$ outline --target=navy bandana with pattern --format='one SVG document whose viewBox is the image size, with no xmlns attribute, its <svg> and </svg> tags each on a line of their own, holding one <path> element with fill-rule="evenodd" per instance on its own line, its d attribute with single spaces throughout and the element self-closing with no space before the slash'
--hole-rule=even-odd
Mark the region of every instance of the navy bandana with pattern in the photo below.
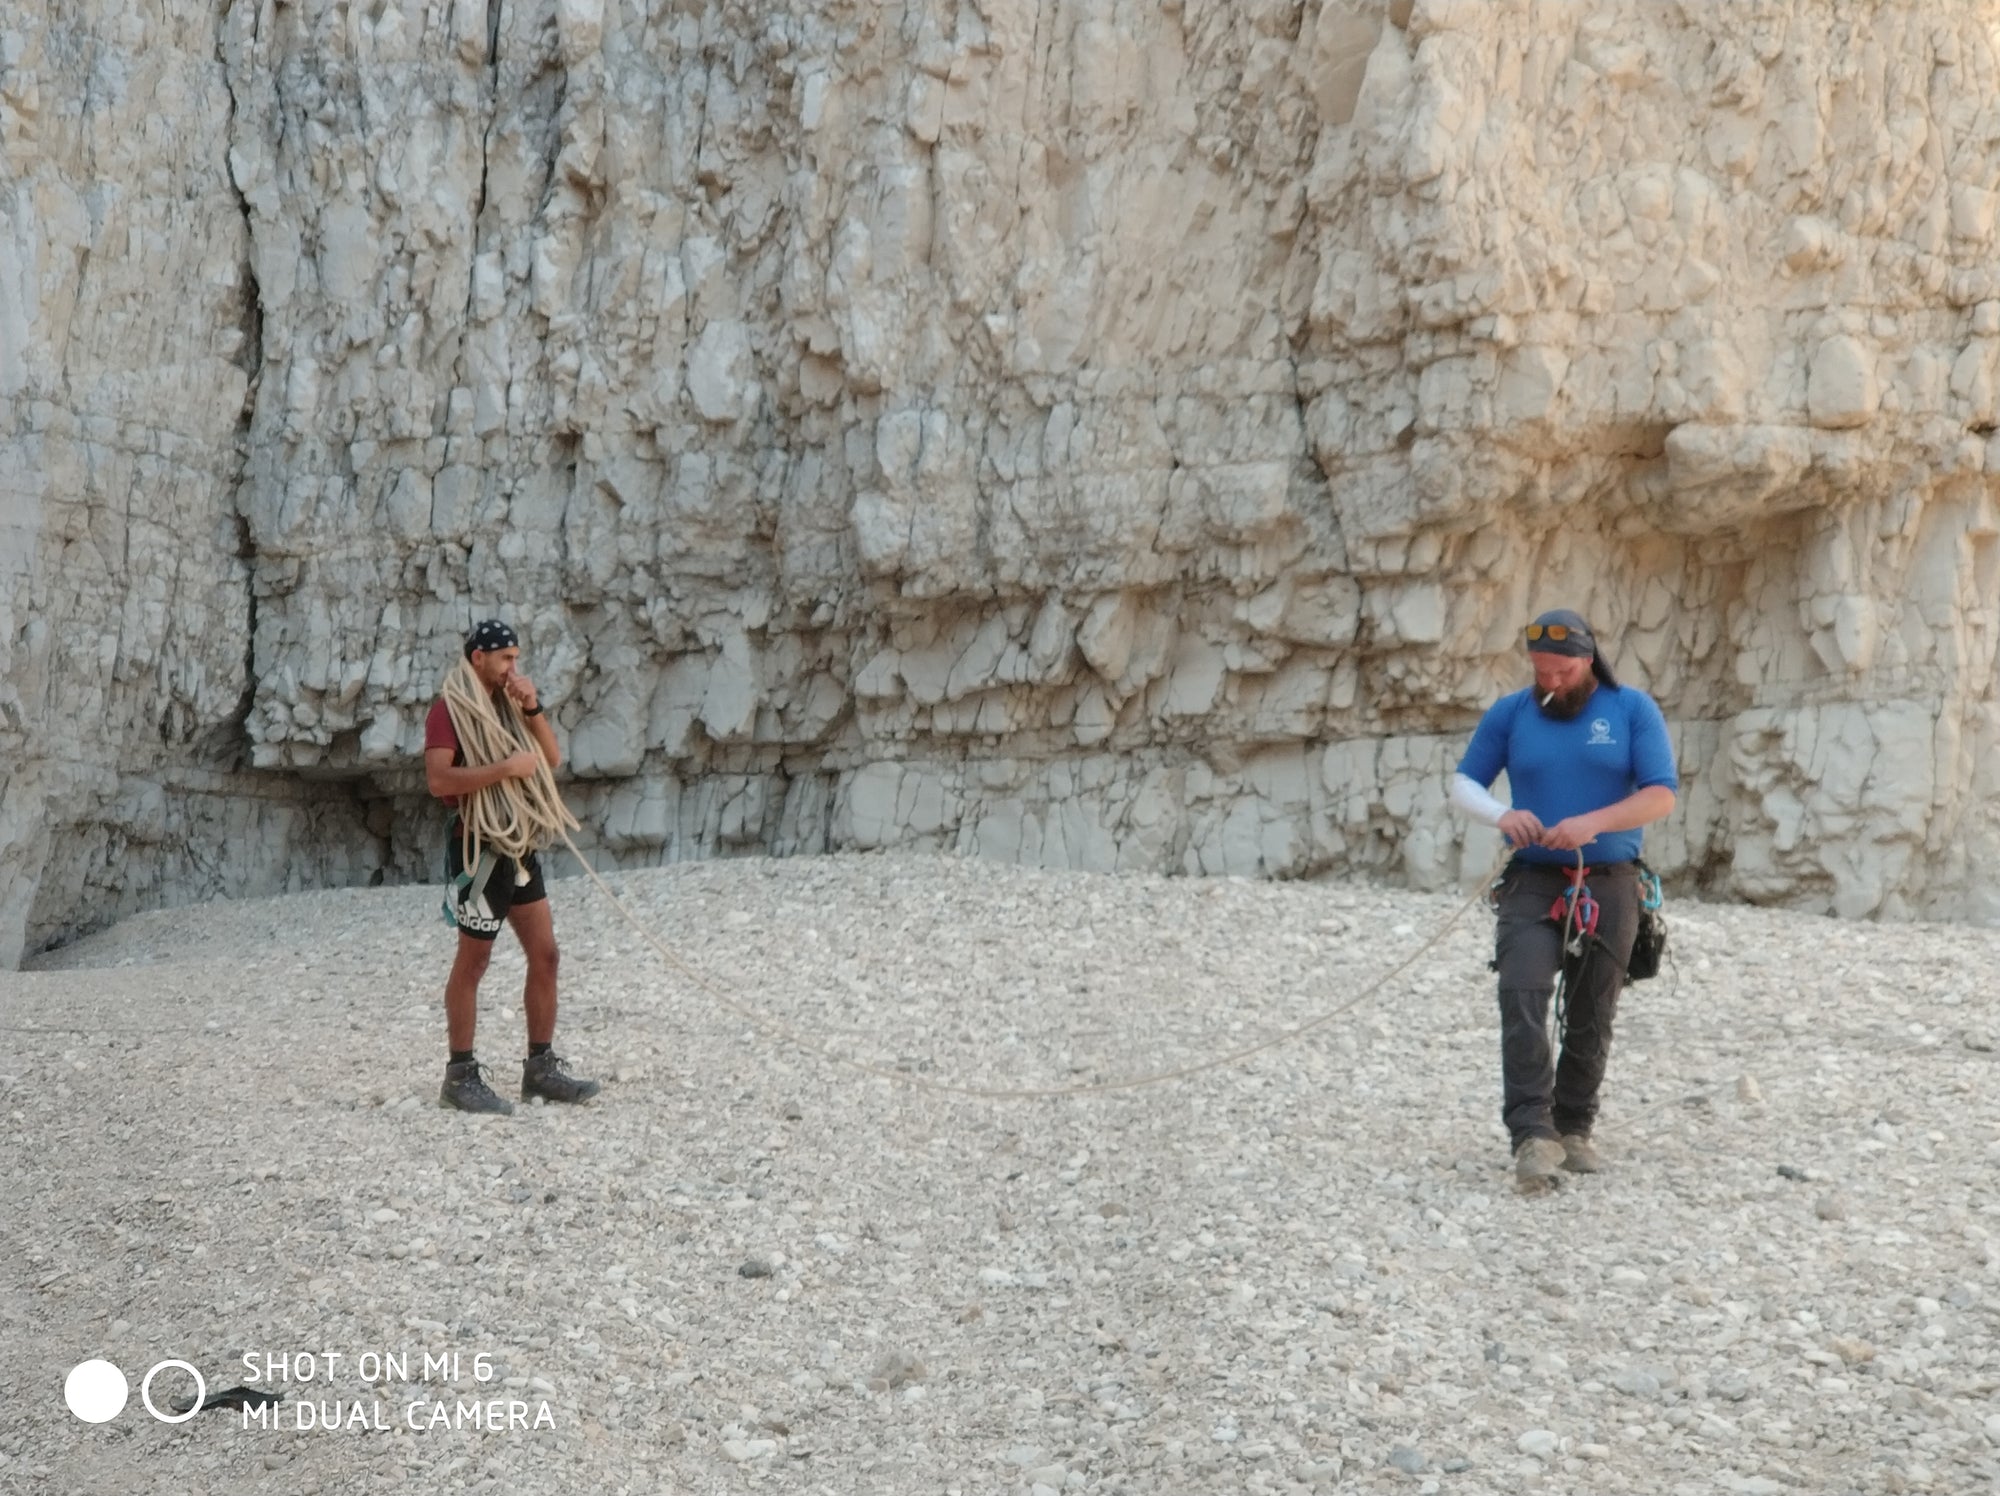
<svg viewBox="0 0 2000 1496">
<path fill-rule="evenodd" d="M 475 651 L 494 651 L 518 646 L 519 640 L 514 630 L 505 623 L 495 618 L 478 623 L 471 631 L 465 640 L 464 651 L 468 660 Z"/>
</svg>

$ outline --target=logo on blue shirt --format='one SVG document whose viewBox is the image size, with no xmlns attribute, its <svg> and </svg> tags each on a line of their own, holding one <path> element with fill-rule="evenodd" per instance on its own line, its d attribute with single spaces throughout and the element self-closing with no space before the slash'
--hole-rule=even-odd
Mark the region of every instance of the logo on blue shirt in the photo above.
<svg viewBox="0 0 2000 1496">
<path fill-rule="evenodd" d="M 1611 724 L 1607 718 L 1599 717 L 1591 721 L 1591 734 L 1585 746 L 1604 745 L 1613 745 L 1616 741 L 1611 735 L 1610 730 Z"/>
</svg>

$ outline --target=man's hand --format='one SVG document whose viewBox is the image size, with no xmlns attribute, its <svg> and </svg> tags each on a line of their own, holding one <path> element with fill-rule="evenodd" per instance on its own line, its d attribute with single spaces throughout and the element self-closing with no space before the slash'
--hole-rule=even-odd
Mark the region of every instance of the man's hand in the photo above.
<svg viewBox="0 0 2000 1496">
<path fill-rule="evenodd" d="M 1543 829 L 1540 836 L 1541 845 L 1555 850 L 1572 851 L 1583 847 L 1597 836 L 1598 830 L 1593 815 L 1581 815 L 1567 818 L 1550 827 Z"/>
<path fill-rule="evenodd" d="M 522 750 L 504 760 L 501 766 L 507 771 L 506 777 L 512 779 L 527 779 L 535 776 L 543 761 L 541 755 L 533 750 Z"/>
<path fill-rule="evenodd" d="M 1515 848 L 1523 848 L 1541 839 L 1544 835 L 1544 828 L 1538 817 L 1529 811 L 1517 809 L 1504 813 L 1497 824 L 1502 833 Z"/>
<path fill-rule="evenodd" d="M 533 711 L 538 705 L 538 690 L 528 678 L 516 672 L 506 677 L 502 687 L 508 696 L 523 712 Z"/>
</svg>

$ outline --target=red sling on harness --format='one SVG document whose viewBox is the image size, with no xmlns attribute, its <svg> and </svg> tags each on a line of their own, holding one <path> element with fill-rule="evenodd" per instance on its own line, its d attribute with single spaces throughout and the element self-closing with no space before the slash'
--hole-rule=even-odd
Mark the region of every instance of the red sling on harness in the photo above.
<svg viewBox="0 0 2000 1496">
<path fill-rule="evenodd" d="M 1552 902 L 1549 918 L 1568 934 L 1590 937 L 1595 935 L 1600 917 L 1599 904 L 1584 881 L 1589 868 L 1580 866 L 1570 873 L 1571 885 Z"/>
</svg>

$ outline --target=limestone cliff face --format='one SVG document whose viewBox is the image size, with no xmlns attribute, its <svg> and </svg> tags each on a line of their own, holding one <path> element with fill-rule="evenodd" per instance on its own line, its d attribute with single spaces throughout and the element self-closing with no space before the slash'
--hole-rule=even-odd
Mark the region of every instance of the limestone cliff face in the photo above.
<svg viewBox="0 0 2000 1496">
<path fill-rule="evenodd" d="M 202 5 L 9 7 L 0 16 L 0 966 L 66 932 L 128 910 L 223 891 L 282 889 L 363 876 L 379 861 L 352 791 L 239 771 L 242 711 L 252 688 L 250 657 L 256 560 L 242 525 L 243 439 L 262 341 L 246 220 L 227 168 L 232 99 L 216 47 L 218 18 Z"/>
<path fill-rule="evenodd" d="M 1995 784 L 2000 322 L 2000 7 L 1230 0 L 550 0 L 237 4 L 13 22 L 0 36 L 0 608 L 0 956 L 144 901 L 426 871 L 437 829 L 414 774 L 423 714 L 469 620 L 511 615 L 570 746 L 571 797 L 608 861 L 915 844 L 1058 864 L 1294 876 L 1363 869 L 1434 887 L 1490 856 L 1444 809 L 1445 777 L 1481 707 L 1520 678 L 1517 626 L 1542 605 L 1584 608 L 1675 725 L 1686 779 L 1682 812 L 1651 840 L 1661 865 L 1712 891 L 1856 915 L 2000 918 Z"/>
</svg>

